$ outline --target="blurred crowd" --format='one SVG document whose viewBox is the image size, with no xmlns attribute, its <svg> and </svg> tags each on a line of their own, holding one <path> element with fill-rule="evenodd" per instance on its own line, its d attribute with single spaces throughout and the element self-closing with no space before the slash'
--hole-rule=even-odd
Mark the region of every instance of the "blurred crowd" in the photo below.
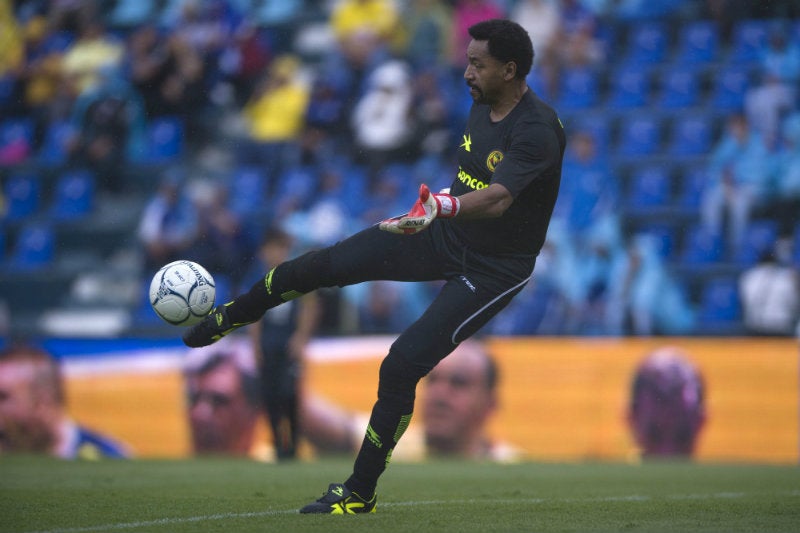
<svg viewBox="0 0 800 533">
<path fill-rule="evenodd" d="M 329 244 L 360 228 L 404 211 L 421 181 L 435 189 L 449 186 L 455 171 L 453 156 L 471 101 L 462 80 L 468 26 L 486 18 L 513 18 L 530 32 L 537 57 L 529 85 L 559 108 L 564 72 L 580 67 L 599 69 L 620 59 L 614 31 L 640 21 L 711 20 L 719 30 L 723 47 L 730 44 L 737 21 L 753 18 L 774 20 L 754 63 L 755 79 L 740 108 L 729 112 L 706 161 L 695 211 L 703 233 L 720 242 L 725 259 L 742 255 L 752 218 L 767 218 L 775 225 L 774 239 L 756 250 L 758 258 L 794 271 L 786 282 L 796 297 L 778 302 L 789 319 L 772 334 L 792 334 L 800 311 L 797 276 L 800 199 L 800 42 L 799 9 L 791 2 L 754 3 L 734 0 L 686 0 L 670 2 L 579 0 L 126 0 L 113 1 L 29 0 L 0 3 L 0 118 L 30 120 L 31 135 L 0 139 L 0 170 L 39 163 L 89 170 L 102 192 L 120 197 L 158 175 L 138 228 L 145 279 L 162 264 L 180 257 L 200 261 L 219 281 L 221 294 L 229 296 L 256 280 L 248 277 L 265 230 L 277 224 L 294 237 L 298 250 Z M 698 303 L 667 262 L 662 242 L 654 235 L 629 231 L 621 214 L 625 185 L 609 155 L 608 137 L 567 122 L 569 138 L 561 195 L 534 280 L 491 327 L 498 334 L 691 334 L 697 326 Z M 362 332 L 396 332 L 427 303 L 436 285 L 409 288 L 382 281 L 330 294 L 334 327 L 350 324 Z"/>
</svg>

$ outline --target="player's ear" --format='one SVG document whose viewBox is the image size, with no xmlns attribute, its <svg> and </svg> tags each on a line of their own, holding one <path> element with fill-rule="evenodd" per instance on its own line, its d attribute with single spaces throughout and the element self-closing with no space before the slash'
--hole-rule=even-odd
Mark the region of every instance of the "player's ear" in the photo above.
<svg viewBox="0 0 800 533">
<path fill-rule="evenodd" d="M 515 78 L 517 69 L 517 64 L 513 61 L 508 61 L 504 67 L 504 79 L 509 81 Z"/>
</svg>

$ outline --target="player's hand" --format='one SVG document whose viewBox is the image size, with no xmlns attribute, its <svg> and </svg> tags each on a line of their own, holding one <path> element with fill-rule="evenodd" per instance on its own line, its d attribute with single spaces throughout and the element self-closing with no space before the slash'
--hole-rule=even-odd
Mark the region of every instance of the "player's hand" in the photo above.
<svg viewBox="0 0 800 533">
<path fill-rule="evenodd" d="M 456 216 L 460 208 L 460 201 L 455 197 L 448 194 L 432 194 L 427 185 L 421 184 L 419 192 L 419 197 L 408 213 L 382 221 L 379 226 L 381 230 L 402 234 L 415 234 L 427 228 L 435 218 L 450 218 Z"/>
</svg>

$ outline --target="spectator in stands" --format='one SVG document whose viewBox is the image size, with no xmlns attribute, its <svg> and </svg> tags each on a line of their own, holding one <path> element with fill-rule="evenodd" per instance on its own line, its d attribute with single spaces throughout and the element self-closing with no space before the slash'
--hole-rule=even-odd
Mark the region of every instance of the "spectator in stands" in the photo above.
<svg viewBox="0 0 800 533">
<path fill-rule="evenodd" d="M 510 444 L 493 440 L 487 433 L 487 425 L 498 408 L 498 393 L 499 373 L 495 361 L 479 341 L 469 340 L 462 343 L 435 367 L 422 382 L 420 398 L 422 427 L 411 425 L 404 435 L 403 441 L 393 452 L 393 460 L 419 460 L 435 457 L 446 457 L 485 461 L 512 462 L 520 459 L 520 451 Z M 309 395 L 304 401 L 302 425 L 305 437 L 321 452 L 347 452 L 360 446 L 368 416 L 349 414 L 313 395 Z"/>
<path fill-rule="evenodd" d="M 400 20 L 394 2 L 387 0 L 343 0 L 335 5 L 331 14 L 330 23 L 335 37 L 344 54 L 350 58 L 361 57 L 363 53 L 372 48 L 396 46 L 401 37 L 399 33 L 400 27 Z"/>
<path fill-rule="evenodd" d="M 766 199 L 768 191 L 768 183 L 777 163 L 775 155 L 762 135 L 752 130 L 747 118 L 739 113 L 728 118 L 724 133 L 713 149 L 709 162 L 709 181 L 702 194 L 701 211 L 702 223 L 709 232 L 715 235 L 722 235 L 724 214 L 728 214 L 730 219 L 727 234 L 729 250 L 735 254 L 741 246 L 746 228 L 750 220 L 752 210 Z"/>
<path fill-rule="evenodd" d="M 783 22 L 775 22 L 770 27 L 766 46 L 759 61 L 760 84 L 749 89 L 745 96 L 745 111 L 752 127 L 770 142 L 779 136 L 780 124 L 786 115 L 797 109 L 797 85 L 800 80 L 800 46 L 789 38 L 790 29 Z"/>
<path fill-rule="evenodd" d="M 320 311 L 318 295 L 311 293 L 286 304 L 286 309 L 276 309 L 266 313 L 262 319 L 250 326 L 250 337 L 259 368 L 263 404 L 272 433 L 277 460 L 294 459 L 297 454 L 299 431 L 300 385 L 306 348 L 319 323 Z M 267 271 L 283 262 L 288 258 L 294 244 L 290 235 L 279 228 L 271 228 L 266 231 L 258 252 L 260 272 Z"/>
<path fill-rule="evenodd" d="M 260 385 L 251 352 L 245 352 L 224 345 L 215 347 L 214 351 L 203 351 L 200 356 L 190 358 L 184 371 L 189 425 L 193 452 L 198 455 L 218 455 L 249 456 L 263 458 L 263 451 L 257 449 L 254 441 L 256 425 L 260 412 Z"/>
<path fill-rule="evenodd" d="M 82 20 L 78 38 L 65 52 L 62 63 L 62 73 L 74 88 L 76 95 L 81 95 L 95 88 L 100 81 L 100 74 L 111 69 L 115 69 L 121 66 L 125 51 L 124 46 L 108 33 L 100 18 L 89 18 Z"/>
<path fill-rule="evenodd" d="M 74 105 L 71 122 L 73 134 L 67 144 L 70 165 L 89 169 L 94 173 L 101 187 L 112 193 L 119 193 L 125 189 L 125 163 L 135 159 L 144 148 L 145 126 L 145 116 L 141 97 L 122 75 L 113 68 L 98 74 L 98 81 L 79 96 Z"/>
<path fill-rule="evenodd" d="M 300 139 L 309 102 L 309 88 L 299 77 L 300 62 L 295 56 L 281 56 L 272 63 L 266 76 L 258 86 L 243 110 L 243 114 L 247 123 L 248 132 L 240 153 L 239 163 L 251 164 L 267 170 L 272 184 L 277 179 L 288 165 L 298 157 Z"/>
<path fill-rule="evenodd" d="M 778 221 L 778 239 L 786 243 L 791 241 L 800 221 L 798 214 L 800 210 L 800 111 L 788 117 L 783 123 L 782 132 L 775 179 L 774 195 L 765 211 Z"/>
<path fill-rule="evenodd" d="M 68 416 L 64 383 L 58 362 L 47 352 L 31 345 L 11 345 L 0 353 L 0 455 L 12 453 L 44 454 L 65 459 L 78 459 L 123 458 L 131 455 L 127 446 L 106 436 L 83 427 Z"/>
<path fill-rule="evenodd" d="M 452 52 L 448 48 L 452 44 L 450 37 L 452 30 L 452 8 L 443 0 L 411 0 L 402 14 L 402 21 L 408 35 L 404 54 L 414 69 L 427 68 L 432 63 L 439 66 L 447 64 Z"/>
<path fill-rule="evenodd" d="M 788 263 L 778 259 L 773 250 L 767 250 L 756 264 L 746 269 L 739 278 L 739 291 L 745 326 L 749 334 L 756 335 L 792 336 L 800 323 L 800 273 Z"/>
<path fill-rule="evenodd" d="M 209 100 L 206 84 L 207 69 L 202 56 L 183 35 L 175 33 L 161 33 L 154 25 L 146 25 L 132 32 L 129 38 L 129 54 L 128 75 L 132 83 L 141 94 L 143 98 L 148 117 L 178 117 L 185 127 L 187 143 L 191 146 L 197 146 L 205 140 L 208 128 Z"/>
<path fill-rule="evenodd" d="M 607 332 L 614 335 L 637 335 L 641 336 L 686 334 L 692 331 L 694 320 L 694 312 L 678 284 L 666 268 L 656 246 L 654 237 L 647 235 L 637 235 L 632 240 L 625 252 L 613 260 L 610 274 L 606 312 Z"/>
<path fill-rule="evenodd" d="M 598 223 L 601 219 L 616 214 L 620 200 L 620 186 L 616 175 L 612 172 L 607 158 L 597 150 L 597 142 L 591 134 L 579 129 L 572 134 L 565 156 L 564 165 L 565 174 L 571 177 L 561 185 L 560 196 L 556 209 L 556 216 L 565 220 L 569 231 L 575 235 L 583 234 Z"/>
<path fill-rule="evenodd" d="M 184 258 L 184 254 L 189 251 L 197 239 L 199 223 L 197 210 L 185 190 L 184 177 L 180 169 L 170 169 L 165 174 L 155 195 L 151 197 L 144 209 L 139 223 L 138 236 L 144 250 L 144 272 L 154 272 L 164 265 L 172 261 Z"/>
<path fill-rule="evenodd" d="M 410 70 L 405 62 L 394 60 L 379 66 L 370 77 L 367 92 L 360 98 L 355 107 L 351 118 L 355 141 L 356 161 L 366 165 L 370 174 L 370 183 L 374 184 L 381 169 L 388 164 L 403 160 L 412 160 L 416 157 L 414 133 L 415 127 L 413 109 L 413 89 Z"/>
<path fill-rule="evenodd" d="M 535 53 L 534 64 L 537 72 L 544 78 L 547 94 L 555 94 L 558 81 L 558 48 L 563 44 L 559 42 L 561 26 L 561 13 L 559 3 L 552 0 L 520 0 L 514 4 L 510 14 L 510 19 L 520 24 L 528 33 L 531 38 Z"/>
<path fill-rule="evenodd" d="M 450 63 L 455 72 L 461 73 L 463 69 L 463 51 L 466 50 L 471 38 L 468 32 L 470 26 L 484 20 L 505 18 L 504 10 L 493 0 L 454 0 L 453 5 L 453 24 L 449 49 L 451 52 Z M 534 48 L 535 53 L 539 52 Z"/>
<path fill-rule="evenodd" d="M 34 16 L 25 25 L 25 58 L 20 74 L 25 111 L 31 115 L 35 122 L 35 136 L 34 146 L 40 146 L 46 130 L 50 125 L 68 120 L 76 96 L 62 77 L 63 44 L 43 16 Z"/>
<path fill-rule="evenodd" d="M 230 209 L 228 188 L 223 184 L 213 183 L 203 187 L 196 187 L 193 195 L 197 216 L 197 238 L 190 248 L 190 255 L 211 272 L 223 272 L 230 276 L 233 286 L 237 286 L 245 272 L 251 252 L 251 246 L 245 231 L 244 221 Z"/>
<path fill-rule="evenodd" d="M 675 347 L 667 346 L 657 349 L 647 356 L 637 367 L 632 380 L 628 410 L 628 421 L 635 440 L 644 458 L 667 457 L 690 457 L 694 452 L 698 438 L 706 420 L 705 397 L 705 388 L 702 375 L 683 350 Z"/>
</svg>

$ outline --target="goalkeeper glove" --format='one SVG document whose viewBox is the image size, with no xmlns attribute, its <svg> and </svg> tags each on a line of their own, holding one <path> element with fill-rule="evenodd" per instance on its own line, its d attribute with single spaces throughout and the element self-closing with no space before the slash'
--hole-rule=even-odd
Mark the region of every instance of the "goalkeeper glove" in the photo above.
<svg viewBox="0 0 800 533">
<path fill-rule="evenodd" d="M 382 221 L 379 226 L 381 230 L 402 234 L 415 234 L 427 228 L 435 218 L 451 218 L 457 215 L 460 209 L 460 202 L 458 198 L 446 193 L 432 194 L 427 185 L 421 184 L 419 192 L 419 198 L 407 214 Z"/>
</svg>

